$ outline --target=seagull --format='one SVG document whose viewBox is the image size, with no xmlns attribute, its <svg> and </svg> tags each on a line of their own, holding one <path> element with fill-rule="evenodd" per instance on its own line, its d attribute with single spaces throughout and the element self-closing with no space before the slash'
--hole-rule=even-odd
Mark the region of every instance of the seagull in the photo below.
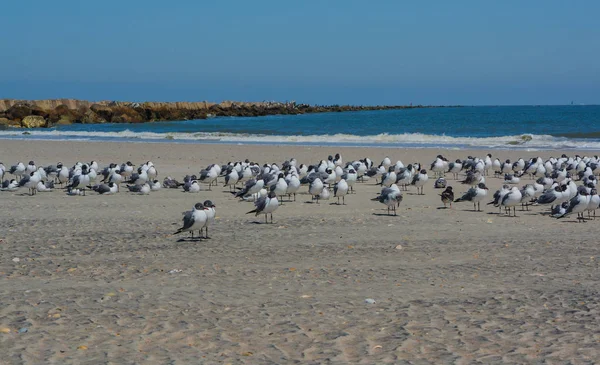
<svg viewBox="0 0 600 365">
<path fill-rule="evenodd" d="M 438 155 L 435 161 L 431 164 L 430 169 L 433 173 L 434 171 L 434 176 L 442 176 L 445 174 L 445 170 L 446 164 L 442 155 Z"/>
<path fill-rule="evenodd" d="M 319 200 L 329 200 L 330 198 L 330 193 L 329 188 L 324 186 L 324 187 L 320 194 L 319 195 Z"/>
<path fill-rule="evenodd" d="M 198 230 L 200 238 L 202 236 L 201 231 L 205 226 L 208 219 L 208 215 L 203 203 L 200 202 L 195 204 L 192 210 L 184 213 L 183 222 L 183 226 L 177 230 L 174 234 L 178 234 L 184 232 L 191 232 L 192 240 L 194 237 L 194 230 Z"/>
<path fill-rule="evenodd" d="M 510 191 L 506 194 L 504 196 L 501 201 L 501 205 L 508 209 L 508 213 L 510 217 L 510 209 L 512 206 L 513 210 L 513 216 L 516 217 L 516 205 L 517 205 L 521 203 L 522 196 L 521 192 L 518 187 L 514 186 L 513 186 Z"/>
<path fill-rule="evenodd" d="M 160 190 L 162 186 L 160 182 L 161 181 L 154 179 L 150 184 L 151 191 L 156 191 Z"/>
<path fill-rule="evenodd" d="M 479 183 L 478 185 L 469 189 L 462 197 L 455 200 L 455 202 L 469 201 L 474 203 L 474 210 L 481 211 L 480 207 L 480 203 L 487 195 L 488 189 L 484 183 Z"/>
<path fill-rule="evenodd" d="M 395 216 L 397 215 L 396 210 L 396 206 L 399 206 L 403 198 L 403 197 L 397 185 L 393 183 L 389 188 L 387 187 L 382 188 L 381 192 L 376 198 L 370 199 L 373 201 L 378 201 L 383 204 L 387 206 L 388 215 L 390 215 L 390 208 L 391 208 Z"/>
<path fill-rule="evenodd" d="M 283 204 L 283 195 L 286 195 L 288 187 L 288 185 L 285 179 L 284 178 L 284 174 L 279 172 L 278 177 L 276 183 L 271 187 L 271 191 L 275 192 L 276 195 L 280 197 L 281 201 L 282 206 Z"/>
<path fill-rule="evenodd" d="M 267 190 L 263 188 L 257 193 L 249 195 L 244 195 L 246 196 L 242 197 L 240 201 L 254 202 L 258 200 L 258 199 L 262 197 L 266 197 L 268 194 Z"/>
<path fill-rule="evenodd" d="M 517 184 L 520 182 L 520 178 L 515 175 L 511 174 L 505 174 L 504 181 L 504 183 L 511 184 Z"/>
<path fill-rule="evenodd" d="M 551 210 L 551 217 L 555 218 L 559 218 L 565 215 L 567 210 L 569 207 L 569 203 L 570 202 L 566 201 L 561 204 L 555 205 Z"/>
<path fill-rule="evenodd" d="M 11 166 L 9 173 L 13 175 L 19 179 L 20 180 L 23 175 L 24 175 L 26 171 L 26 167 L 25 166 L 22 162 L 19 162 L 15 165 Z"/>
<path fill-rule="evenodd" d="M 88 169 L 87 165 L 83 165 L 81 169 L 81 174 L 75 175 L 72 177 L 71 182 L 67 187 L 67 189 L 77 189 L 81 190 L 82 194 L 81 195 L 85 196 L 85 189 L 89 184 L 90 186 L 90 178 L 88 174 Z"/>
<path fill-rule="evenodd" d="M 35 161 L 29 161 L 28 165 L 26 167 L 26 172 L 29 173 L 36 171 L 37 171 L 37 168 L 34 162 Z"/>
<path fill-rule="evenodd" d="M 243 197 L 247 195 L 251 195 L 260 191 L 264 186 L 264 180 L 262 179 L 257 180 L 255 179 L 251 179 L 247 181 L 246 180 L 245 186 L 243 189 L 236 193 L 234 193 L 236 197 Z"/>
<path fill-rule="evenodd" d="M 342 178 L 335 186 L 334 189 L 334 197 L 337 197 L 338 202 L 336 203 L 340 206 L 340 196 L 342 199 L 342 205 L 345 205 L 345 195 L 348 193 L 349 187 L 345 179 Z"/>
<path fill-rule="evenodd" d="M 579 189 L 578 194 L 569 201 L 569 205 L 565 212 L 566 213 L 556 218 L 563 218 L 573 213 L 577 213 L 577 219 L 580 223 L 585 220 L 584 213 L 587 209 L 589 205 L 590 197 L 585 189 Z"/>
<path fill-rule="evenodd" d="M 292 193 L 294 197 L 294 201 L 296 201 L 296 194 L 299 189 L 301 185 L 300 181 L 297 175 L 293 174 L 288 174 L 285 179 L 287 184 L 287 188 L 286 193 L 287 194 L 290 202 Z"/>
<path fill-rule="evenodd" d="M 425 184 L 428 180 L 427 170 L 423 169 L 419 172 L 419 173 L 414 176 L 411 185 L 415 185 L 417 188 L 417 193 L 420 195 L 424 195 L 423 189 Z"/>
<path fill-rule="evenodd" d="M 0 190 L 5 191 L 14 191 L 18 190 L 19 186 L 18 182 L 14 179 L 10 179 L 12 180 L 6 180 L 2 183 L 1 188 Z"/>
<path fill-rule="evenodd" d="M 319 196 L 323 190 L 324 186 L 324 185 L 320 178 L 317 177 L 317 178 L 310 183 L 309 188 L 309 192 L 313 198 L 313 199 L 316 198 L 317 202 L 318 205 L 319 203 Z"/>
<path fill-rule="evenodd" d="M 255 213 L 255 216 L 258 216 L 260 214 L 265 214 L 265 223 L 269 223 L 267 218 L 270 213 L 271 217 L 271 225 L 273 222 L 273 212 L 278 208 L 279 204 L 277 197 L 274 191 L 271 191 L 266 197 L 262 197 L 254 202 L 255 209 L 246 213 L 246 214 Z"/>
<path fill-rule="evenodd" d="M 553 189 L 549 189 L 544 192 L 536 201 L 536 203 L 541 205 L 552 204 L 552 206 L 556 205 L 560 205 L 562 202 L 566 201 L 564 193 L 567 189 L 567 185 L 556 185 Z"/>
<path fill-rule="evenodd" d="M 493 198 L 494 198 L 492 202 L 487 203 L 487 205 L 491 205 L 492 203 L 495 207 L 499 207 L 501 213 L 502 208 L 501 205 L 502 200 L 507 193 L 511 190 L 510 186 L 505 184 L 498 190 L 494 193 Z"/>
<path fill-rule="evenodd" d="M 46 185 L 43 181 L 39 181 L 36 186 L 35 190 L 38 192 L 50 192 L 54 189 L 53 188 Z"/>
<path fill-rule="evenodd" d="M 138 169 L 138 173 L 133 173 L 130 178 L 129 182 L 132 184 L 137 185 L 144 185 L 149 179 L 147 172 L 147 170 L 143 170 L 142 168 Z"/>
<path fill-rule="evenodd" d="M 101 184 L 93 186 L 91 189 L 102 195 L 109 195 L 114 194 L 118 192 L 118 185 L 112 182 L 111 182 L 107 184 Z"/>
<path fill-rule="evenodd" d="M 401 168 L 397 173 L 397 177 L 396 184 L 404 187 L 404 190 L 407 190 L 407 185 L 408 185 L 412 182 L 413 174 L 412 172 L 413 166 L 412 164 L 408 164 L 405 168 Z"/>
<path fill-rule="evenodd" d="M 394 166 L 390 166 L 387 173 L 383 174 L 382 179 L 380 185 L 387 187 L 389 187 L 393 184 L 396 183 L 397 177 Z"/>
<path fill-rule="evenodd" d="M 211 165 L 206 169 L 201 171 L 200 170 L 200 174 L 199 181 L 204 182 L 208 182 L 209 186 L 208 185 L 208 190 L 211 190 L 211 185 L 212 187 L 213 182 L 215 182 L 219 174 L 218 170 L 219 166 L 215 164 Z"/>
<path fill-rule="evenodd" d="M 2 181 L 6 172 L 6 169 L 2 162 L 0 162 L 0 181 Z"/>
<path fill-rule="evenodd" d="M 458 175 L 461 170 L 462 170 L 463 166 L 462 162 L 460 159 L 456 159 L 456 161 L 454 162 L 449 163 L 447 172 L 453 174 L 455 180 L 458 180 Z"/>
<path fill-rule="evenodd" d="M 600 197 L 596 188 L 592 188 L 590 194 L 590 199 L 587 210 L 588 212 L 588 218 L 590 218 L 590 211 L 594 212 L 593 213 L 594 218 L 595 220 L 595 212 L 599 207 L 600 209 Z"/>
<path fill-rule="evenodd" d="M 208 232 L 208 226 L 213 223 L 214 223 L 216 215 L 216 209 L 215 211 L 216 206 L 209 200 L 205 200 L 207 201 L 204 201 L 203 205 L 205 209 L 207 217 L 207 219 L 204 229 L 205 227 L 205 238 L 209 239 Z"/>
<path fill-rule="evenodd" d="M 31 196 L 36 194 L 37 190 L 37 185 L 41 180 L 41 178 L 37 171 L 34 171 L 29 173 L 29 175 L 23 178 L 19 181 L 19 187 L 23 187 L 24 186 L 28 188 Z"/>
<path fill-rule="evenodd" d="M 181 185 L 178 181 L 169 176 L 167 176 L 163 181 L 163 187 L 166 188 L 179 188 Z"/>
<path fill-rule="evenodd" d="M 230 191 L 234 190 L 236 185 L 240 179 L 239 176 L 238 171 L 234 168 L 232 168 L 230 172 L 228 172 L 225 176 L 225 182 L 223 186 L 224 187 L 228 186 L 230 187 Z"/>
<path fill-rule="evenodd" d="M 127 161 L 127 162 L 121 165 L 119 170 L 121 175 L 125 178 L 130 177 L 133 173 L 134 169 L 134 165 L 129 161 Z"/>
<path fill-rule="evenodd" d="M 149 184 L 147 183 L 142 184 L 144 185 L 126 185 L 130 192 L 136 193 L 140 195 L 146 195 L 150 194 L 151 188 Z"/>
<path fill-rule="evenodd" d="M 521 202 L 522 206 L 522 210 L 526 209 L 529 210 L 529 204 L 536 196 L 536 191 L 534 185 L 530 184 L 526 184 L 521 190 L 522 197 Z"/>
<path fill-rule="evenodd" d="M 191 180 L 190 182 L 183 185 L 184 191 L 187 192 L 194 193 L 198 193 L 200 190 L 200 186 L 196 180 Z"/>
<path fill-rule="evenodd" d="M 452 203 L 454 200 L 454 196 L 453 189 L 450 185 L 439 195 L 441 196 L 441 200 L 443 203 L 445 209 L 447 206 L 447 204 L 450 204 L 450 208 L 452 208 Z"/>
</svg>

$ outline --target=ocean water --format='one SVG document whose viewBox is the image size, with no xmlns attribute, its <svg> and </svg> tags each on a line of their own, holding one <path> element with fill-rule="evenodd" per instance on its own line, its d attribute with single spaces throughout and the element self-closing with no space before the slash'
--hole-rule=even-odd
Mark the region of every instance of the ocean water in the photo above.
<svg viewBox="0 0 600 365">
<path fill-rule="evenodd" d="M 0 131 L 0 139 L 23 139 L 150 142 L 195 143 L 274 144 L 423 148 L 478 148 L 539 150 L 544 149 L 567 149 L 600 150 L 600 106 L 571 105 L 567 106 L 489 106 L 438 108 L 290 115 L 258 117 L 223 117 L 199 120 L 144 123 L 140 124 L 76 124 L 46 129 L 30 129 L 24 135 L 24 129 L 11 129 Z"/>
</svg>

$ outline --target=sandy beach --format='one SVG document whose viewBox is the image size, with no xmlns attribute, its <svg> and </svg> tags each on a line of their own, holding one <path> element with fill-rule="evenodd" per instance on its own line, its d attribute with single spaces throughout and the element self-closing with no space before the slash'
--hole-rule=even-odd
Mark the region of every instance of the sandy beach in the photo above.
<svg viewBox="0 0 600 365">
<path fill-rule="evenodd" d="M 238 201 L 221 186 L 194 195 L 178 189 L 164 189 L 144 197 L 123 191 L 113 196 L 67 196 L 62 189 L 29 197 L 24 190 L 0 193 L 0 364 L 308 364 L 573 363 L 596 363 L 600 357 L 600 324 L 598 320 L 599 218 L 579 225 L 572 216 L 560 221 L 541 214 L 548 207 L 534 207 L 515 218 L 498 215 L 498 209 L 487 205 L 482 212 L 473 212 L 471 203 L 458 203 L 445 211 L 431 178 L 422 197 L 406 191 L 397 216 L 387 216 L 385 206 L 371 200 L 381 189 L 372 181 L 356 185 L 356 194 L 346 196 L 346 206 L 311 203 L 304 186 L 296 202 L 286 202 L 274 214 L 274 224 L 265 226 L 263 216 L 245 215 L 254 205 Z M 0 140 L 0 159 L 7 167 L 20 161 L 43 165 L 96 160 L 100 164 L 153 161 L 161 179 L 169 175 L 179 180 L 210 164 L 248 159 L 261 163 L 281 162 L 294 156 L 301 163 L 311 164 L 339 151 L 345 161 L 368 157 L 378 164 L 385 156 L 408 163 L 419 161 L 427 167 L 440 152 L 451 161 L 471 155 L 483 157 L 487 153 L 506 159 L 595 153 L 576 151 L 490 151 L 192 144 L 102 143 Z M 216 204 L 217 218 L 209 240 L 179 242 L 173 234 L 181 225 L 181 212 L 208 198 Z M 457 196 L 469 189 L 447 176 Z M 489 176 L 490 195 L 501 186 L 502 180 Z"/>
</svg>

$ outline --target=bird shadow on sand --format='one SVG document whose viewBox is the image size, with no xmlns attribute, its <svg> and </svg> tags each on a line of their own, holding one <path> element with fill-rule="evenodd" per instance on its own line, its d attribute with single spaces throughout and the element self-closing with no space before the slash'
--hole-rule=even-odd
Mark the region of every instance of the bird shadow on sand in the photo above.
<svg viewBox="0 0 600 365">
<path fill-rule="evenodd" d="M 250 224 L 263 225 L 268 225 L 275 224 L 275 222 L 267 222 L 269 223 L 262 221 L 258 221 L 254 220 L 256 221 L 249 222 Z"/>
<path fill-rule="evenodd" d="M 204 237 L 195 237 L 193 238 L 189 237 L 187 238 L 181 238 L 176 241 L 176 242 L 180 243 L 187 242 L 197 242 L 204 241 L 212 238 L 208 237 L 209 238 Z"/>
<path fill-rule="evenodd" d="M 435 209 L 442 210 L 453 209 L 450 207 L 438 207 Z"/>
<path fill-rule="evenodd" d="M 373 215 L 378 216 L 382 216 L 397 217 L 398 215 L 383 213 L 372 213 Z"/>
</svg>

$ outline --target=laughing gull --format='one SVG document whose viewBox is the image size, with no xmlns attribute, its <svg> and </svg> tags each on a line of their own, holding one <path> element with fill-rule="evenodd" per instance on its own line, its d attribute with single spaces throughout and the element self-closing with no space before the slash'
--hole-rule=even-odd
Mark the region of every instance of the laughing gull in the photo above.
<svg viewBox="0 0 600 365">
<path fill-rule="evenodd" d="M 508 208 L 508 214 L 510 217 L 510 209 L 512 206 L 513 210 L 513 216 L 516 217 L 516 205 L 520 204 L 521 203 L 522 195 L 518 187 L 514 186 L 513 186 L 510 191 L 506 194 L 504 196 L 501 201 L 501 206 L 507 208 Z"/>
<path fill-rule="evenodd" d="M 262 197 L 266 197 L 268 194 L 267 190 L 263 188 L 259 192 L 254 194 L 248 195 L 243 196 L 240 201 L 254 202 L 258 200 L 258 199 Z"/>
<path fill-rule="evenodd" d="M 195 204 L 192 210 L 184 213 L 183 222 L 183 226 L 177 230 L 174 234 L 178 234 L 184 232 L 191 232 L 191 238 L 194 239 L 194 231 L 198 229 L 200 238 L 202 236 L 201 232 L 207 223 L 208 217 L 205 206 L 200 202 Z"/>
<path fill-rule="evenodd" d="M 284 180 L 284 175 L 283 173 L 279 173 L 275 184 L 271 186 L 271 191 L 273 191 L 276 195 L 280 197 L 281 201 L 280 202 L 283 206 L 283 196 L 287 194 L 288 185 L 285 179 Z"/>
<path fill-rule="evenodd" d="M 260 191 L 264 186 L 264 180 L 262 179 L 251 179 L 247 181 L 246 181 L 245 185 L 243 189 L 236 193 L 232 193 L 237 197 L 241 198 L 247 195 L 251 195 Z"/>
<path fill-rule="evenodd" d="M 418 195 L 424 195 L 423 189 L 425 184 L 428 180 L 427 170 L 423 169 L 420 172 L 413 177 L 411 184 L 417 187 L 417 191 Z"/>
<path fill-rule="evenodd" d="M 118 185 L 112 182 L 106 184 L 103 183 L 98 185 L 93 186 L 92 189 L 93 190 L 98 193 L 102 195 L 109 195 L 114 194 L 118 192 Z"/>
<path fill-rule="evenodd" d="M 129 183 L 135 185 L 144 185 L 149 179 L 147 172 L 147 170 L 142 170 L 144 169 L 139 168 L 137 173 L 133 173 L 130 178 Z"/>
<path fill-rule="evenodd" d="M 589 194 L 589 201 L 588 208 L 586 209 L 588 213 L 588 218 L 592 218 L 590 216 L 590 212 L 593 212 L 593 216 L 595 220 L 595 212 L 599 207 L 600 209 L 600 197 L 596 188 L 592 188 Z"/>
<path fill-rule="evenodd" d="M 517 184 L 520 182 L 520 178 L 518 176 L 511 174 L 505 174 L 504 179 L 504 183 L 509 184 Z"/>
<path fill-rule="evenodd" d="M 121 175 L 125 178 L 126 178 L 130 177 L 133 173 L 134 169 L 134 165 L 129 161 L 126 162 L 121 165 L 119 170 Z"/>
<path fill-rule="evenodd" d="M 12 180 L 6 180 L 3 182 L 2 183 L 1 188 L 0 190 L 5 191 L 14 191 L 18 190 L 19 186 L 18 182 L 14 179 L 10 179 Z"/>
<path fill-rule="evenodd" d="M 160 190 L 162 186 L 159 180 L 153 180 L 150 184 L 151 191 L 156 191 Z"/>
<path fill-rule="evenodd" d="M 355 169 L 351 166 L 349 166 L 342 175 L 341 178 L 345 180 L 349 188 L 349 193 L 354 193 L 353 187 L 356 182 L 358 178 L 358 175 Z"/>
<path fill-rule="evenodd" d="M 479 183 L 478 185 L 469 189 L 462 197 L 455 200 L 455 202 L 469 201 L 473 203 L 474 207 L 474 211 L 481 211 L 480 206 L 480 202 L 486 198 L 488 189 L 484 183 Z"/>
<path fill-rule="evenodd" d="M 70 183 L 67 187 L 67 189 L 78 189 L 82 191 L 82 195 L 86 196 L 85 195 L 85 190 L 88 185 L 90 185 L 90 178 L 88 174 L 87 165 L 83 165 L 79 174 L 75 175 L 71 178 Z"/>
<path fill-rule="evenodd" d="M 312 198 L 317 200 L 317 204 L 319 204 L 319 197 L 324 188 L 324 185 L 320 178 L 317 177 L 310 183 L 309 188 L 309 193 L 312 197 Z"/>
<path fill-rule="evenodd" d="M 445 209 L 447 206 L 447 204 L 450 204 L 450 208 L 452 208 L 452 203 L 454 200 L 454 196 L 453 187 L 449 186 L 439 195 L 441 196 L 441 200 L 443 203 Z"/>
<path fill-rule="evenodd" d="M 133 193 L 137 193 L 139 195 L 149 195 L 151 190 L 151 186 L 147 183 L 142 184 L 144 185 L 126 185 L 129 191 Z"/>
<path fill-rule="evenodd" d="M 200 186 L 196 180 L 193 180 L 188 183 L 184 184 L 183 189 L 184 187 L 184 191 L 192 193 L 198 193 L 200 190 Z"/>
<path fill-rule="evenodd" d="M 208 233 L 208 229 L 209 225 L 214 223 L 216 216 L 216 205 L 211 202 L 213 201 L 207 200 L 205 201 L 204 201 L 203 205 L 205 209 L 207 217 L 207 219 L 204 229 L 205 227 L 205 238 L 209 239 Z"/>
<path fill-rule="evenodd" d="M 536 197 L 536 191 L 534 185 L 530 184 L 526 184 L 521 190 L 521 194 L 522 196 L 521 200 L 522 210 L 529 210 L 529 203 L 535 199 Z"/>
<path fill-rule="evenodd" d="M 569 202 L 567 201 L 566 201 L 551 208 L 551 217 L 555 218 L 559 218 L 565 215 L 566 212 L 569 206 Z"/>
<path fill-rule="evenodd" d="M 458 176 L 463 167 L 462 161 L 460 159 L 456 159 L 455 162 L 453 162 L 449 163 L 448 168 L 448 173 L 452 173 L 455 180 L 458 180 Z"/>
<path fill-rule="evenodd" d="M 585 220 L 584 213 L 588 208 L 590 200 L 590 197 L 585 189 L 579 189 L 578 194 L 569 201 L 569 205 L 566 210 L 564 215 L 557 217 L 558 218 L 563 218 L 573 213 L 577 213 L 577 218 L 578 222 L 582 222 Z"/>
<path fill-rule="evenodd" d="M 255 217 L 261 214 L 265 214 L 265 223 L 269 223 L 267 218 L 270 213 L 271 219 L 271 225 L 273 222 L 273 212 L 278 208 L 279 204 L 275 192 L 271 191 L 266 197 L 262 197 L 254 202 L 255 209 L 246 213 L 247 214 L 255 213 Z"/>
<path fill-rule="evenodd" d="M 19 162 L 15 165 L 11 166 L 9 173 L 13 175 L 14 175 L 19 181 L 26 172 L 26 168 L 25 165 L 21 162 Z"/>
<path fill-rule="evenodd" d="M 323 189 L 319 195 L 319 200 L 329 200 L 331 195 L 328 187 L 324 186 Z"/>
<path fill-rule="evenodd" d="M 297 175 L 293 174 L 289 174 L 286 177 L 287 188 L 286 193 L 287 194 L 290 202 L 292 193 L 294 197 L 294 201 L 296 201 L 296 194 L 298 191 L 301 185 L 300 181 Z"/>
<path fill-rule="evenodd" d="M 41 181 L 41 177 L 37 171 L 32 171 L 34 172 L 30 172 L 28 176 L 26 176 L 19 181 L 19 186 L 22 187 L 27 187 L 29 190 L 30 195 L 35 195 L 37 191 L 37 184 Z"/>
<path fill-rule="evenodd" d="M 167 176 L 163 181 L 163 186 L 164 188 L 173 189 L 180 188 L 178 187 L 182 186 L 178 181 L 169 176 Z"/>
<path fill-rule="evenodd" d="M 35 187 L 36 192 L 49 192 L 53 191 L 53 188 L 50 187 L 45 183 L 43 181 L 39 181 L 37 184 L 36 189 Z"/>
<path fill-rule="evenodd" d="M 493 194 L 493 201 L 492 201 L 486 204 L 489 205 L 494 205 L 494 207 L 498 207 L 500 211 L 499 214 L 501 214 L 501 210 L 502 210 L 501 204 L 502 200 L 507 193 L 511 190 L 510 186 L 505 184 L 498 190 Z"/>
<path fill-rule="evenodd" d="M 412 164 L 408 164 L 405 168 L 402 168 L 398 170 L 396 184 L 404 187 L 404 190 L 407 190 L 407 186 L 412 183 L 413 175 L 413 166 Z"/>
<path fill-rule="evenodd" d="M 397 215 L 396 211 L 396 207 L 399 206 L 403 198 L 403 197 L 397 185 L 393 183 L 389 188 L 387 187 L 382 188 L 381 192 L 376 198 L 370 199 L 373 201 L 377 201 L 387 206 L 388 215 L 390 215 L 390 208 L 391 208 L 395 216 Z"/>
<path fill-rule="evenodd" d="M 4 163 L 0 162 L 0 181 L 3 181 L 4 176 L 6 172 L 6 167 L 2 164 Z"/>
<path fill-rule="evenodd" d="M 204 182 L 209 184 L 208 186 L 208 190 L 212 190 L 211 189 L 212 184 L 216 181 L 220 172 L 220 166 L 216 164 L 211 164 L 207 169 L 200 171 L 199 181 Z"/>
<path fill-rule="evenodd" d="M 492 156 L 491 154 L 487 154 L 484 160 L 484 175 L 489 175 L 489 170 L 493 167 Z"/>
<path fill-rule="evenodd" d="M 389 187 L 393 184 L 396 183 L 397 177 L 394 166 L 390 166 L 388 169 L 388 172 L 382 175 L 382 179 L 380 185 L 387 187 Z"/>
<path fill-rule="evenodd" d="M 434 176 L 443 176 L 445 172 L 445 170 L 446 164 L 442 155 L 437 155 L 436 160 L 431 163 L 430 169 L 434 174 Z"/>
<path fill-rule="evenodd" d="M 335 186 L 334 189 L 334 197 L 337 197 L 337 203 L 339 206 L 340 202 L 340 196 L 342 199 L 342 205 L 345 205 L 345 196 L 348 192 L 349 191 L 349 187 L 345 179 L 342 178 Z"/>
<path fill-rule="evenodd" d="M 225 187 L 229 186 L 230 190 L 231 191 L 235 190 L 235 186 L 239 180 L 239 176 L 238 171 L 234 168 L 232 168 L 225 176 L 225 182 L 223 186 L 224 187 Z"/>
</svg>

